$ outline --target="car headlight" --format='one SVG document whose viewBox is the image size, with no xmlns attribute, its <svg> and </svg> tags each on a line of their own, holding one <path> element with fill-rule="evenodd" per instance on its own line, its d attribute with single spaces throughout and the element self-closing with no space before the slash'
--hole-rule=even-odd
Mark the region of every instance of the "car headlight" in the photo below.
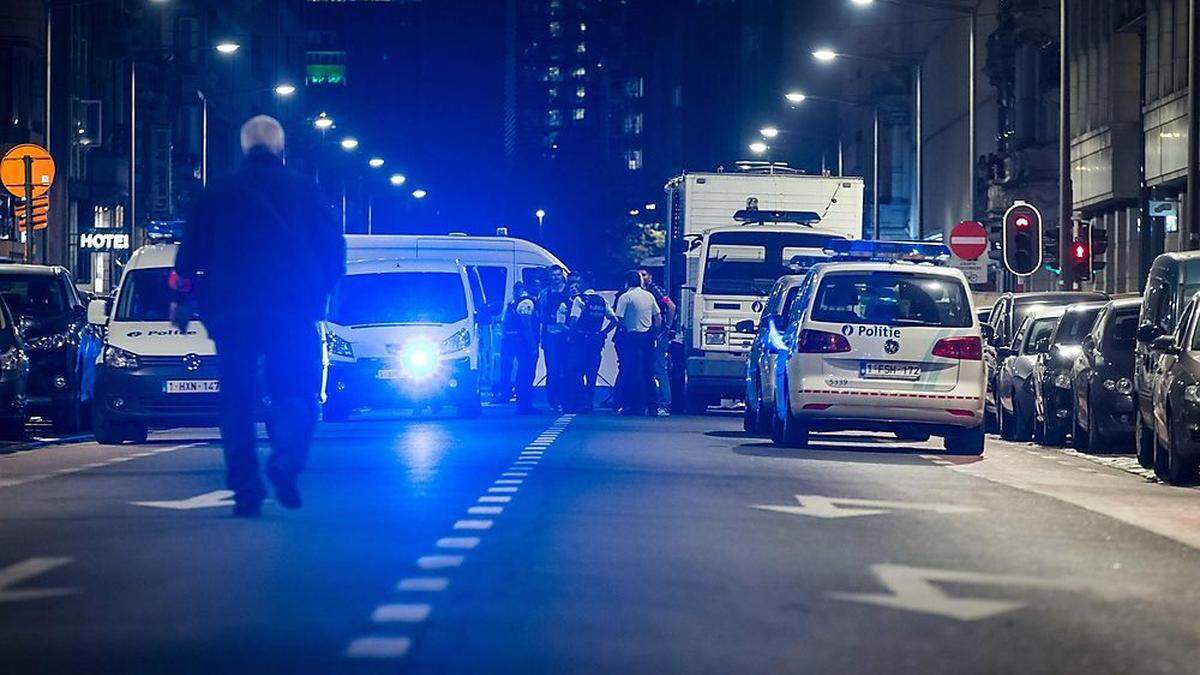
<svg viewBox="0 0 1200 675">
<path fill-rule="evenodd" d="M 1132 381 L 1128 378 L 1120 378 L 1118 379 L 1106 379 L 1101 383 L 1106 390 L 1115 392 L 1122 395 L 1128 395 L 1132 393 L 1133 389 Z M 1186 399 L 1186 391 L 1185 396 Z"/>
<path fill-rule="evenodd" d="M 417 380 L 425 379 L 433 375 L 438 367 L 438 353 L 433 344 L 424 342 L 414 342 L 405 346 L 400 355 L 400 360 L 406 374 Z"/>
<path fill-rule="evenodd" d="M 1054 378 L 1053 382 L 1056 387 L 1063 389 L 1070 389 L 1072 386 L 1072 382 L 1070 376 L 1066 373 L 1059 373 Z"/>
<path fill-rule="evenodd" d="M 471 343 L 471 335 L 469 330 L 464 328 L 456 332 L 442 341 L 440 344 L 440 354 L 444 355 L 464 350 L 470 347 Z"/>
<path fill-rule="evenodd" d="M 353 349 L 351 343 L 332 332 L 327 332 L 326 341 L 331 354 L 348 358 L 354 358 Z"/>
<path fill-rule="evenodd" d="M 103 361 L 105 365 L 113 368 L 124 369 L 135 369 L 139 367 L 138 357 L 133 353 L 123 349 L 109 345 L 104 347 L 103 354 Z"/>
<path fill-rule="evenodd" d="M 25 348 L 31 351 L 47 351 L 61 348 L 74 343 L 74 336 L 70 334 L 57 334 L 30 338 L 25 339 Z"/>
<path fill-rule="evenodd" d="M 0 355 L 0 371 L 15 371 L 23 368 L 27 360 L 24 352 L 18 348 L 14 347 L 5 352 Z"/>
</svg>

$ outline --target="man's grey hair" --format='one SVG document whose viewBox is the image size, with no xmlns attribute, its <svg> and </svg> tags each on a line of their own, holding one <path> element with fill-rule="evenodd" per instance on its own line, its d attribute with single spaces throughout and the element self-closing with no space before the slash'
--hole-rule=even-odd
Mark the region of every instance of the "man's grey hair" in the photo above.
<svg viewBox="0 0 1200 675">
<path fill-rule="evenodd" d="M 284 130 L 278 121 L 272 117 L 265 115 L 258 115 L 248 120 L 242 127 L 240 133 L 240 142 L 243 153 L 248 153 L 252 148 L 262 147 L 276 155 L 282 155 L 284 148 Z"/>
</svg>

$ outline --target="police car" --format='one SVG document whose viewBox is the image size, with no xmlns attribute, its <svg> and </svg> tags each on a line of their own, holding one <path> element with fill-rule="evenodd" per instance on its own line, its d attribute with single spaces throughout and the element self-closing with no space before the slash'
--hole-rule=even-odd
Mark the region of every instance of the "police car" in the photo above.
<svg viewBox="0 0 1200 675">
<path fill-rule="evenodd" d="M 981 454 L 984 448 L 982 330 L 974 311 L 967 282 L 961 271 L 936 265 L 950 256 L 943 245 L 907 242 L 835 241 L 828 246 L 831 262 L 815 264 L 799 291 L 781 344 L 774 347 L 778 359 L 772 439 L 781 446 L 804 447 L 811 432 L 848 430 L 893 432 L 907 440 L 924 440 L 933 435 L 944 437 L 947 451 L 957 454 Z"/>
</svg>

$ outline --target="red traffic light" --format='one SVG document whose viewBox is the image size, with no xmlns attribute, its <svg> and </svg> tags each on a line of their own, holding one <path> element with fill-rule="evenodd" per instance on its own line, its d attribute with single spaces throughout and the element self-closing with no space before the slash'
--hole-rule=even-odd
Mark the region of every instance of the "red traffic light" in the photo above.
<svg viewBox="0 0 1200 675">
<path fill-rule="evenodd" d="M 1024 215 L 1020 215 L 1014 219 L 1014 225 L 1019 229 L 1027 229 L 1032 225 L 1032 221 L 1029 216 Z"/>
<path fill-rule="evenodd" d="M 1073 257 L 1076 262 L 1083 262 L 1089 259 L 1088 245 L 1085 242 L 1076 240 L 1073 244 L 1072 253 Z"/>
</svg>

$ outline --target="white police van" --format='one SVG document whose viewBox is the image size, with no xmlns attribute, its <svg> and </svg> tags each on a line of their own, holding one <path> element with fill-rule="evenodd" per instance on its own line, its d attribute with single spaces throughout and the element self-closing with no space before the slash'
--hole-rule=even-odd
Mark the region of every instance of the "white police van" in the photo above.
<svg viewBox="0 0 1200 675">
<path fill-rule="evenodd" d="M 330 362 L 324 418 L 328 421 L 343 421 L 357 408 L 418 408 L 452 405 L 463 418 L 480 415 L 480 324 L 488 315 L 475 299 L 467 269 L 458 261 L 395 259 L 351 261 L 333 296 L 325 329 Z"/>
<path fill-rule="evenodd" d="M 169 314 L 172 295 L 168 282 L 178 248 L 176 243 L 154 243 L 135 250 L 125 267 L 114 300 L 96 299 L 88 306 L 88 321 L 107 328 L 97 367 L 92 423 L 95 437 L 100 444 L 117 444 L 124 441 L 143 442 L 150 427 L 211 426 L 217 423 L 219 383 L 215 361 L 216 349 L 202 322 L 194 319 L 184 332 L 171 323 Z"/>
<path fill-rule="evenodd" d="M 833 261 L 815 265 L 798 291 L 783 344 L 775 347 L 778 357 L 773 440 L 780 445 L 799 447 L 807 445 L 810 432 L 849 430 L 864 431 L 890 431 L 907 440 L 926 440 L 930 435 L 943 436 L 947 451 L 958 454 L 981 454 L 984 447 L 982 334 L 965 277 L 959 270 L 934 265 L 950 255 L 943 245 L 906 242 L 834 241 L 827 247 Z"/>
</svg>

